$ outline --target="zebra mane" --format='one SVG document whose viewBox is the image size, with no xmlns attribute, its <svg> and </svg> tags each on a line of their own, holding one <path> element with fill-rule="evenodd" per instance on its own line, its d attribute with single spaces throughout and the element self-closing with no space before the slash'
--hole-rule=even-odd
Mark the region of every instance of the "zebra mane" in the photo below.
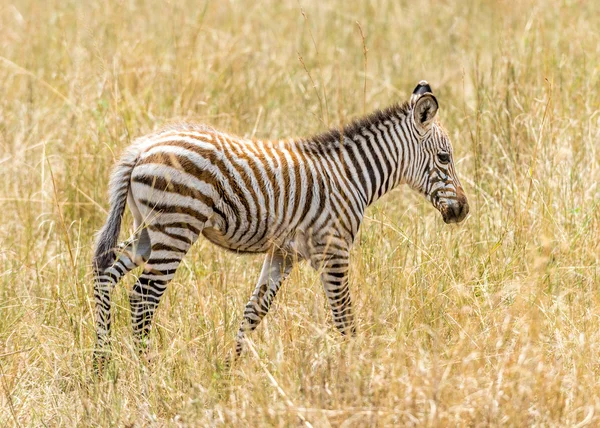
<svg viewBox="0 0 600 428">
<path fill-rule="evenodd" d="M 311 136 L 294 139 L 297 143 L 314 143 L 318 146 L 324 146 L 341 141 L 343 137 L 351 138 L 363 129 L 375 124 L 381 123 L 392 118 L 400 118 L 407 115 L 410 109 L 410 102 L 396 103 L 383 109 L 379 109 L 365 116 L 354 118 L 348 123 L 342 124 L 338 127 L 334 127 L 328 130 Z M 192 121 L 175 120 L 160 127 L 153 133 L 156 134 L 173 131 L 195 131 L 217 133 L 229 135 L 235 135 L 225 131 L 219 130 L 208 124 Z"/>
<path fill-rule="evenodd" d="M 394 104 L 384 109 L 379 109 L 365 116 L 359 117 L 352 120 L 348 123 L 321 133 L 317 134 L 305 139 L 305 141 L 311 142 L 315 142 L 319 144 L 324 144 L 341 141 L 342 137 L 346 137 L 351 138 L 363 129 L 368 127 L 374 124 L 381 123 L 387 120 L 404 116 L 408 113 L 410 106 L 409 102 Z"/>
</svg>

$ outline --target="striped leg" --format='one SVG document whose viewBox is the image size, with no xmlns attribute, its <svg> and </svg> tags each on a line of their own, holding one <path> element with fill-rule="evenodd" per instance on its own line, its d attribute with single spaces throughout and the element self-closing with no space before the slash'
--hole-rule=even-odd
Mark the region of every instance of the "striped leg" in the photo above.
<svg viewBox="0 0 600 428">
<path fill-rule="evenodd" d="M 349 258 L 349 251 L 334 245 L 329 244 L 320 248 L 320 251 L 314 251 L 311 260 L 311 265 L 316 269 L 321 271 L 321 280 L 332 312 L 334 324 L 342 335 L 355 335 L 356 332 L 354 322 L 351 297 L 348 282 Z"/>
<path fill-rule="evenodd" d="M 244 318 L 239 329 L 236 339 L 236 357 L 239 357 L 243 351 L 244 347 L 245 338 L 247 334 L 255 330 L 269 310 L 270 306 L 282 283 L 289 274 L 293 266 L 293 258 L 278 251 L 267 255 L 265 259 L 259 281 L 251 297 L 244 310 Z"/>
<path fill-rule="evenodd" d="M 117 258 L 113 264 L 101 272 L 95 272 L 95 282 L 94 289 L 97 342 L 93 357 L 94 371 L 100 372 L 107 358 L 107 350 L 111 326 L 111 292 L 119 281 L 130 271 L 144 262 L 144 244 L 144 236 L 142 233 L 142 240 L 138 237 L 130 241 L 126 241 L 119 245 L 120 251 L 117 252 Z"/>
<path fill-rule="evenodd" d="M 150 238 L 152 245 L 151 253 L 142 273 L 138 279 L 129 295 L 131 310 L 134 343 L 139 353 L 143 354 L 147 349 L 149 342 L 149 335 L 154 314 L 162 296 L 166 290 L 168 283 L 172 280 L 181 261 L 191 246 L 199 236 L 188 229 L 178 229 L 176 234 L 171 227 L 149 226 Z"/>
</svg>

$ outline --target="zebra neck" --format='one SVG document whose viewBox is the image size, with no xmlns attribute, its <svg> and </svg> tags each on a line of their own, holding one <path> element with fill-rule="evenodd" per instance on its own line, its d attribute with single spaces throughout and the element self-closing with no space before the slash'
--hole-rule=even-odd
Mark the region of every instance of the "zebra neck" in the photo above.
<svg viewBox="0 0 600 428">
<path fill-rule="evenodd" d="M 399 184 L 404 181 L 404 155 L 409 152 L 408 144 L 411 143 L 404 136 L 408 134 L 403 131 L 403 118 L 391 117 L 381 121 L 370 123 L 358 129 L 354 129 L 352 133 L 345 132 L 343 158 L 347 166 L 348 177 L 362 196 L 367 207 Z"/>
<path fill-rule="evenodd" d="M 379 110 L 346 124 L 341 128 L 335 128 L 307 139 L 305 148 L 319 155 L 328 153 L 335 159 L 335 163 L 341 164 L 345 172 L 345 179 L 351 188 L 349 192 L 359 199 L 363 209 L 404 181 L 410 159 L 404 159 L 415 153 L 414 149 L 413 134 L 410 130 L 408 118 L 410 113 L 409 102 L 401 104 L 395 104 L 383 110 Z"/>
</svg>

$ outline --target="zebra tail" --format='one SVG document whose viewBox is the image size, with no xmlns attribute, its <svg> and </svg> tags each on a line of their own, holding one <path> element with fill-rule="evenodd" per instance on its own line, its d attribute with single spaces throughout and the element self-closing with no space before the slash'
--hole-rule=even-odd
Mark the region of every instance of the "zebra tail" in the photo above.
<svg viewBox="0 0 600 428">
<path fill-rule="evenodd" d="M 127 202 L 127 197 L 130 186 L 130 181 L 133 169 L 137 162 L 139 152 L 134 145 L 127 150 L 113 170 L 110 181 L 109 190 L 110 207 L 107 220 L 102 228 L 97 235 L 96 245 L 93 262 L 95 271 L 102 272 L 113 264 L 115 259 L 115 248 L 117 244 L 121 226 L 122 219 Z"/>
</svg>

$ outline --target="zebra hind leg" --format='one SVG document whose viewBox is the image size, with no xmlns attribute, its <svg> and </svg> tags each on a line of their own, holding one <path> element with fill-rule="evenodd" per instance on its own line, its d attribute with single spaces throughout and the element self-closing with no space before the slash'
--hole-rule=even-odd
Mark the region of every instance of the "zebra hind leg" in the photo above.
<svg viewBox="0 0 600 428">
<path fill-rule="evenodd" d="M 189 249 L 198 238 L 198 234 L 187 228 L 174 225 L 160 225 L 158 221 L 146 227 L 150 235 L 151 249 L 150 255 L 144 267 L 143 273 L 139 277 L 129 295 L 134 343 L 134 345 L 140 356 L 144 356 L 149 346 L 149 338 L 153 317 L 161 298 L 170 282 L 173 278 L 178 267 Z"/>
<path fill-rule="evenodd" d="M 95 267 L 94 272 L 95 279 L 94 283 L 95 315 L 97 341 L 93 356 L 93 368 L 96 373 L 100 374 L 107 362 L 109 355 L 109 341 L 112 317 L 111 312 L 111 293 L 118 282 L 130 271 L 144 263 L 148 256 L 150 248 L 147 232 L 143 230 L 131 239 L 120 244 L 114 253 L 114 262 L 104 269 Z"/>
<path fill-rule="evenodd" d="M 244 310 L 244 317 L 237 335 L 235 352 L 236 358 L 240 357 L 244 349 L 246 335 L 255 330 L 269 310 L 270 306 L 278 291 L 282 283 L 289 274 L 293 266 L 293 258 L 278 251 L 276 251 L 267 255 L 265 259 L 259 280 L 253 293 Z"/>
</svg>

